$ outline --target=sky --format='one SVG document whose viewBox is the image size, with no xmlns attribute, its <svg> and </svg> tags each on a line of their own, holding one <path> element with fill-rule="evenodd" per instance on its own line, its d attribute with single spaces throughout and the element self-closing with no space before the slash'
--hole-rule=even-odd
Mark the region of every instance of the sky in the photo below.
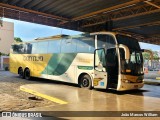
<svg viewBox="0 0 160 120">
<path fill-rule="evenodd" d="M 4 21 L 13 22 L 14 24 L 14 37 L 19 37 L 24 41 L 30 41 L 36 38 L 40 37 L 44 37 L 56 35 L 62 34 L 73 35 L 81 34 L 81 32 L 71 30 L 63 29 L 55 27 L 51 27 L 49 26 L 43 25 L 32 23 L 26 22 L 15 20 L 10 19 L 6 18 L 3 18 Z M 145 43 L 140 42 L 140 45 L 142 49 L 150 49 L 154 51 L 160 51 L 160 45 L 156 45 Z"/>
</svg>

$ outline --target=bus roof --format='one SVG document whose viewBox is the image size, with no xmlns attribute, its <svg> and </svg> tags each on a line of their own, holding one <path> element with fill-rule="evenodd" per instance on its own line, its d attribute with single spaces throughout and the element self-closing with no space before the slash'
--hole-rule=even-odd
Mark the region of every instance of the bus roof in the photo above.
<svg viewBox="0 0 160 120">
<path fill-rule="evenodd" d="M 119 34 L 127 36 L 128 36 L 132 37 L 130 36 L 132 35 L 121 32 L 114 32 L 110 31 L 112 32 L 108 31 L 103 31 L 99 32 L 95 32 L 89 34 L 91 35 L 95 35 L 102 34 L 110 34 L 115 35 Z"/>
<path fill-rule="evenodd" d="M 57 39 L 55 40 L 60 39 L 66 37 L 70 36 L 69 35 L 61 34 L 59 35 L 52 36 L 44 37 L 37 38 L 34 40 L 50 40 L 53 39 L 51 40 Z"/>
<path fill-rule="evenodd" d="M 86 35 L 86 37 L 91 35 L 106 34 L 113 34 L 111 35 L 121 34 L 126 36 L 130 36 L 131 38 L 131 35 L 123 33 L 116 32 L 103 31 L 99 32 L 89 33 L 84 33 L 76 35 L 71 35 L 73 36 L 69 35 L 63 34 L 53 36 L 43 37 L 37 38 L 33 40 L 24 42 L 13 43 L 16 44 L 20 44 L 34 42 L 42 41 L 45 40 L 43 41 L 48 40 L 61 40 L 63 38 L 73 38 L 71 39 L 76 38 L 85 37 Z"/>
<path fill-rule="evenodd" d="M 77 38 L 87 36 L 91 34 L 85 33 L 84 34 L 72 35 L 67 35 L 63 34 L 59 35 L 51 36 L 39 38 L 33 39 L 37 41 L 46 40 L 59 40 L 63 38 Z"/>
</svg>

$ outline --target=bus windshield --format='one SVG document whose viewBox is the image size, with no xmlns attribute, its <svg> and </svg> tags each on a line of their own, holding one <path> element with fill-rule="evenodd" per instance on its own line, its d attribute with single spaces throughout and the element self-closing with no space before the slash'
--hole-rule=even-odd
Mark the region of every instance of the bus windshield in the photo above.
<svg viewBox="0 0 160 120">
<path fill-rule="evenodd" d="M 116 38 L 117 36 L 117 40 L 118 44 L 122 44 L 127 46 L 129 48 L 130 52 L 130 60 L 128 61 L 126 61 L 124 56 L 125 54 L 123 49 L 120 49 L 120 53 L 121 65 L 121 73 L 126 74 L 136 75 L 140 75 L 143 74 L 143 61 L 142 52 L 141 52 L 139 44 L 137 40 L 131 37 L 122 35 L 117 35 Z"/>
</svg>

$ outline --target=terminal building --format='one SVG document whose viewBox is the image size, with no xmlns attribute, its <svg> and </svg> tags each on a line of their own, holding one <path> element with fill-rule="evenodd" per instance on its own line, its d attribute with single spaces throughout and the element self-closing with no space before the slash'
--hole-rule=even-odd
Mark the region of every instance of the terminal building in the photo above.
<svg viewBox="0 0 160 120">
<path fill-rule="evenodd" d="M 14 41 L 14 24 L 10 22 L 6 22 L 4 20 L 1 27 L 0 25 L 0 52 L 2 53 L 9 54 L 11 45 Z"/>
<path fill-rule="evenodd" d="M 3 21 L 2 23 L 2 27 L 0 24 L 0 52 L 2 55 L 5 54 L 9 54 L 10 52 L 11 44 L 13 43 L 14 39 L 14 24 L 10 22 L 7 22 Z M 2 69 L 8 70 L 9 61 L 8 57 L 9 58 L 8 56 L 0 56 L 0 70 L 4 70 Z"/>
</svg>

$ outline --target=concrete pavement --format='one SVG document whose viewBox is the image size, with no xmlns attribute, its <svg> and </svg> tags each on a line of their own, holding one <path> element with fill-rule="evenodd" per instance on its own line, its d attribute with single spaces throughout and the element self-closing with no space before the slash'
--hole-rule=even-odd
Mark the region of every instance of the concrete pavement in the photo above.
<svg viewBox="0 0 160 120">
<path fill-rule="evenodd" d="M 7 71 L 0 71 L 0 111 L 19 111 L 21 110 L 30 108 L 35 107 L 46 106 L 51 105 L 55 105 L 57 104 L 53 102 L 45 99 L 39 98 L 34 99 L 34 96 L 25 92 L 19 90 L 19 86 L 28 84 L 27 85 L 36 83 L 38 84 L 41 82 L 37 80 L 30 80 L 30 81 L 23 79 L 19 78 L 18 76 Z"/>
<path fill-rule="evenodd" d="M 82 112 L 88 111 L 89 113 L 90 118 L 80 117 L 72 118 L 74 117 L 64 117 L 64 119 L 87 119 L 85 120 L 94 119 L 102 119 L 106 120 L 106 118 L 100 117 L 91 117 L 96 115 L 95 111 L 102 111 L 104 116 L 104 111 L 116 111 L 112 113 L 113 115 L 117 111 L 160 111 L 160 104 L 159 106 L 160 100 L 160 86 L 146 85 L 141 89 L 136 91 L 118 92 L 111 90 L 95 90 L 97 89 L 90 90 L 82 89 L 72 84 L 68 84 L 59 82 L 56 82 L 49 80 L 33 78 L 32 80 L 28 81 L 24 79 L 21 79 L 15 75 L 5 71 L 1 71 L 0 74 L 1 87 L 0 91 L 3 96 L 1 98 L 1 106 L 2 110 L 10 110 L 15 111 L 15 110 L 32 111 L 49 111 L 43 115 L 53 116 L 53 112 L 60 111 L 63 113 L 63 116 L 67 115 L 69 111 L 72 111 L 79 116 L 83 116 Z M 19 87 L 27 89 L 32 91 L 29 92 L 39 95 L 39 94 L 44 95 L 52 99 L 54 101 L 48 101 L 44 99 L 37 97 L 43 101 L 37 100 L 31 100 L 27 98 L 33 95 L 20 91 L 19 92 Z M 118 117 L 113 118 L 109 117 L 108 119 L 113 119 L 113 120 L 117 119 L 121 120 L 122 117 L 118 118 Z M 4 93 L 8 94 L 10 97 L 4 96 Z M 11 96 L 16 96 L 12 100 Z M 155 80 L 153 81 L 159 82 L 159 80 Z M 125 119 L 129 120 L 132 118 L 127 118 Z M 5 102 L 6 99 L 9 102 Z M 151 120 L 148 118 L 144 118 L 146 119 Z M 66 111 L 68 112 L 63 112 L 61 111 Z M 6 105 L 8 105 L 8 109 Z M 23 101 L 28 101 L 26 102 Z"/>
<path fill-rule="evenodd" d="M 52 106 L 41 107 L 28 109 L 25 111 L 160 111 L 160 91 L 160 87 L 158 86 L 145 85 L 142 89 L 138 90 L 122 92 L 119 92 L 111 90 L 95 90 L 97 89 L 90 90 L 82 89 L 74 86 L 70 86 L 63 84 L 58 84 L 55 83 L 51 84 L 34 84 L 26 85 L 22 86 L 22 87 L 36 91 L 37 91 L 43 94 L 46 94 L 53 97 L 67 102 L 67 104 Z"/>
</svg>

